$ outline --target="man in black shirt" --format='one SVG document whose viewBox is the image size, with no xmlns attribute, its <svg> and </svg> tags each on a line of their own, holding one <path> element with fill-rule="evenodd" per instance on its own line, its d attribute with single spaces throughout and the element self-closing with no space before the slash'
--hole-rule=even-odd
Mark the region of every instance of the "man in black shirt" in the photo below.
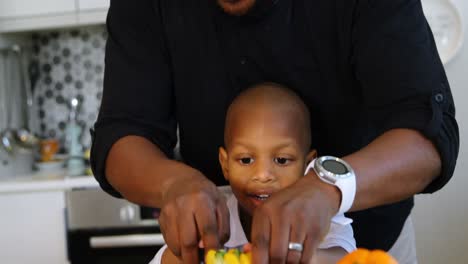
<svg viewBox="0 0 468 264">
<path fill-rule="evenodd" d="M 217 247 L 227 238 L 228 228 L 227 211 L 223 197 L 214 186 L 225 184 L 217 160 L 217 148 L 223 144 L 223 125 L 227 107 L 236 94 L 253 84 L 270 81 L 288 86 L 301 96 L 312 112 L 314 146 L 320 153 L 341 157 L 355 170 L 357 187 L 354 201 L 347 216 L 352 218 L 358 247 L 392 249 L 413 206 L 412 196 L 418 193 L 431 193 L 441 188 L 452 176 L 458 154 L 459 140 L 452 95 L 428 25 L 422 11 L 420 0 L 227 0 L 209 1 L 177 0 L 140 0 L 136 1 L 112 1 L 107 22 L 109 37 L 106 49 L 106 67 L 103 99 L 93 139 L 92 164 L 95 175 L 104 190 L 143 205 L 162 208 L 161 220 L 166 241 L 170 249 L 187 263 L 197 263 L 198 240 L 202 239 L 207 248 Z M 310 257 L 331 218 L 340 209 L 342 193 L 334 186 L 322 183 L 313 171 L 308 173 L 314 177 L 305 177 L 289 189 L 268 200 L 254 216 L 252 235 L 254 263 L 295 263 Z M 300 217 L 318 223 L 309 230 L 305 230 L 307 241 L 289 241 L 289 224 L 300 225 Z M 176 127 L 180 132 L 180 151 L 184 163 L 172 159 L 177 138 Z M 288 242 L 303 244 L 303 251 L 288 250 Z"/>
</svg>

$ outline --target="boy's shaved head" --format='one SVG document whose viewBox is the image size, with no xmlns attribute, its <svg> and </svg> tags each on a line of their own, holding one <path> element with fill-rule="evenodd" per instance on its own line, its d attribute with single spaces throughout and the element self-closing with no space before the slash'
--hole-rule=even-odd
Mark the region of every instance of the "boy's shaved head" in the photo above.
<svg viewBox="0 0 468 264">
<path fill-rule="evenodd" d="M 228 109 L 226 117 L 224 139 L 226 148 L 228 149 L 234 132 L 237 126 L 242 126 L 244 122 L 286 122 L 290 128 L 292 133 L 296 133 L 305 148 L 304 151 L 309 152 L 311 145 L 310 114 L 307 107 L 298 95 L 291 90 L 281 85 L 274 83 L 263 83 L 251 87 L 238 95 L 231 104 Z M 251 116 L 256 116 L 253 121 Z"/>
</svg>

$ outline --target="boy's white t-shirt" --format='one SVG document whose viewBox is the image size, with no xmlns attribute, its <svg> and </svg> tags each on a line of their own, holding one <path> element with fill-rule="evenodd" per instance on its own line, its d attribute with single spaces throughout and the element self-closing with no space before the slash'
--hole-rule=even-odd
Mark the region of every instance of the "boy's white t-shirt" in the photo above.
<svg viewBox="0 0 468 264">
<path fill-rule="evenodd" d="M 329 231 L 325 238 L 320 244 L 318 248 L 323 249 L 334 247 L 342 247 L 345 251 L 350 252 L 356 249 L 356 244 L 353 233 L 353 230 L 351 226 L 352 220 L 342 215 L 337 215 L 332 219 Z M 230 238 L 224 245 L 225 248 L 238 248 L 248 243 L 245 233 L 242 227 L 238 213 L 238 203 L 236 198 L 231 192 L 227 198 L 227 205 L 230 215 Z M 168 245 L 164 245 L 157 253 L 150 264 L 160 264 L 163 253 L 166 249 Z"/>
</svg>

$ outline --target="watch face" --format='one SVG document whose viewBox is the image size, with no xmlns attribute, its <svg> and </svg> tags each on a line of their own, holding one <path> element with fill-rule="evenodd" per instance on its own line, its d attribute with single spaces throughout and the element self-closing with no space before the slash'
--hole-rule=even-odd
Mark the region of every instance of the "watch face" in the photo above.
<svg viewBox="0 0 468 264">
<path fill-rule="evenodd" d="M 323 169 L 324 167 L 326 170 L 331 172 L 335 174 L 346 174 L 349 172 L 345 165 L 338 161 L 334 160 L 326 160 L 322 162 Z"/>
</svg>

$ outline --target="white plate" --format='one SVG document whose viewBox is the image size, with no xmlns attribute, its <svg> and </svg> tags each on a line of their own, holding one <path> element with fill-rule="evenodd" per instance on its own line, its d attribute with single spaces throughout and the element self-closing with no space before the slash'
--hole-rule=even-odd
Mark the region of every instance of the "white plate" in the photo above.
<svg viewBox="0 0 468 264">
<path fill-rule="evenodd" d="M 455 57 L 462 45 L 463 41 L 463 23 L 462 18 L 458 9 L 451 0 L 423 0 L 422 3 L 424 12 L 429 24 L 431 27 L 442 62 L 445 64 Z"/>
</svg>

